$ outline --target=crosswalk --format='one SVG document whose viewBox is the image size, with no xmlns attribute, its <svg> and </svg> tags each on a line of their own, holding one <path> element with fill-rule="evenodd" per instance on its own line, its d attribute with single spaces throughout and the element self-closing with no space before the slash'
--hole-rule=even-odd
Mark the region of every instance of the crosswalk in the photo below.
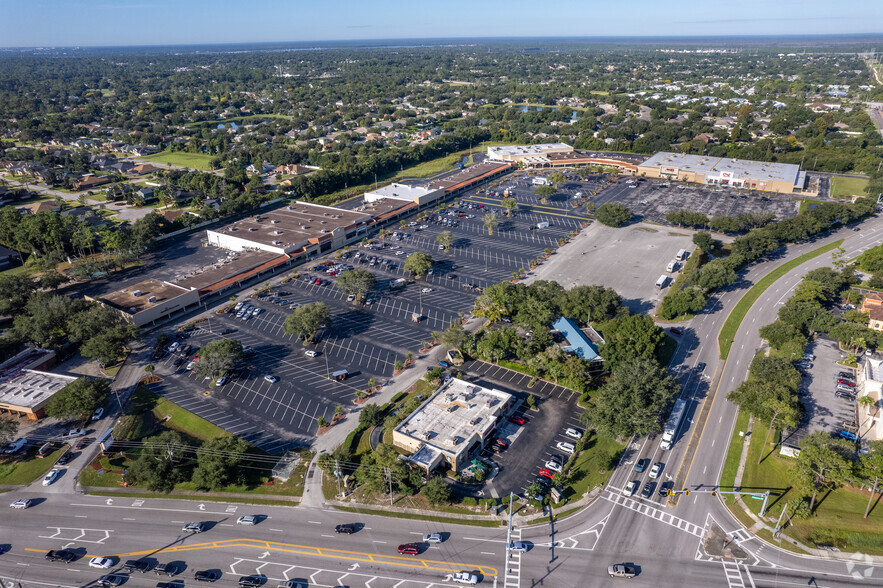
<svg viewBox="0 0 883 588">
<path fill-rule="evenodd" d="M 679 529 L 689 534 L 699 537 L 703 537 L 703 528 L 682 518 L 674 516 L 670 513 L 654 507 L 647 503 L 634 498 L 623 496 L 620 492 L 608 490 L 601 494 L 603 498 L 615 504 L 623 506 L 644 515 Z"/>
<path fill-rule="evenodd" d="M 521 563 L 522 553 L 507 552 L 507 557 L 506 566 L 504 574 L 504 588 L 520 588 Z M 516 527 L 511 530 L 511 542 L 521 541 L 521 528 Z"/>
</svg>

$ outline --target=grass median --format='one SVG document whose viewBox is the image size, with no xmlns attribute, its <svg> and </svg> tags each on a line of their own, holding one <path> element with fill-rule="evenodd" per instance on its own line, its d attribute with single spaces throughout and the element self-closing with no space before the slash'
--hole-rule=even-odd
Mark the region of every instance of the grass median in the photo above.
<svg viewBox="0 0 883 588">
<path fill-rule="evenodd" d="M 760 295 L 786 273 L 808 261 L 823 254 L 838 248 L 843 243 L 843 239 L 834 242 L 804 254 L 777 267 L 752 286 L 743 296 L 735 306 L 727 318 L 718 336 L 720 359 L 727 359 L 729 351 L 743 319 Z"/>
</svg>

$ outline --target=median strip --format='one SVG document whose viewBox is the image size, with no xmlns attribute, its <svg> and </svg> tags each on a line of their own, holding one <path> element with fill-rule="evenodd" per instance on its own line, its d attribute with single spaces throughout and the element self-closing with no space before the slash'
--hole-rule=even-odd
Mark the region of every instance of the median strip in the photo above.
<svg viewBox="0 0 883 588">
<path fill-rule="evenodd" d="M 735 306 L 727 318 L 718 336 L 720 359 L 727 359 L 729 351 L 740 326 L 748 311 L 761 294 L 781 277 L 791 270 L 812 259 L 830 251 L 838 248 L 843 244 L 843 239 L 834 242 L 804 254 L 777 267 L 762 278 L 747 291 Z"/>
</svg>

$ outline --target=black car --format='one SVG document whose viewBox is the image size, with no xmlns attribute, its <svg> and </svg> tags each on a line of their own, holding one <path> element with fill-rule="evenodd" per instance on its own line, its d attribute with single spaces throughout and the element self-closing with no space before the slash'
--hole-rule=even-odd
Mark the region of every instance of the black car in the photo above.
<svg viewBox="0 0 883 588">
<path fill-rule="evenodd" d="M 231 328 L 226 328 L 221 331 L 222 336 L 223 335 L 232 333 L 236 330 Z"/>
<path fill-rule="evenodd" d="M 655 482 L 647 482 L 644 486 L 641 495 L 645 498 L 649 498 L 652 496 L 655 486 Z"/>
<path fill-rule="evenodd" d="M 221 578 L 222 572 L 218 570 L 204 570 L 202 571 L 196 571 L 194 575 L 194 580 L 201 582 L 214 582 Z"/>
<path fill-rule="evenodd" d="M 259 586 L 263 583 L 263 578 L 256 576 L 250 575 L 246 576 L 240 577 L 238 581 L 240 588 L 255 588 Z"/>
<path fill-rule="evenodd" d="M 356 532 L 356 526 L 353 524 L 344 524 L 342 525 L 338 525 L 334 528 L 336 533 L 352 534 Z"/>
<path fill-rule="evenodd" d="M 564 461 L 561 455 L 557 454 L 554 454 L 550 457 L 549 461 L 551 461 L 559 465 L 563 465 Z"/>
<path fill-rule="evenodd" d="M 155 574 L 160 575 L 173 576 L 178 573 L 179 569 L 176 564 L 168 563 L 159 563 L 153 570 Z"/>
<path fill-rule="evenodd" d="M 135 571 L 141 573 L 145 573 L 149 571 L 151 567 L 149 563 L 143 560 L 129 560 L 124 563 L 122 570 L 130 572 Z"/>
<path fill-rule="evenodd" d="M 193 350 L 193 346 L 189 344 L 188 344 L 184 346 L 183 346 L 180 351 L 180 355 L 183 357 L 190 355 Z"/>
<path fill-rule="evenodd" d="M 182 340 L 185 339 L 189 338 L 190 336 L 188 333 L 184 332 L 175 332 L 175 337 Z"/>
<path fill-rule="evenodd" d="M 179 367 L 180 365 L 184 363 L 185 359 L 184 357 L 176 357 L 173 363 L 175 367 Z"/>
<path fill-rule="evenodd" d="M 635 466 L 635 471 L 640 473 L 644 471 L 648 465 L 650 461 L 650 459 L 649 458 L 639 459 Z"/>
<path fill-rule="evenodd" d="M 62 562 L 69 563 L 76 559 L 77 556 L 74 552 L 64 549 L 60 550 L 50 550 L 45 556 L 46 561 L 58 562 Z"/>
<path fill-rule="evenodd" d="M 855 400 L 855 395 L 848 392 L 842 391 L 837 389 L 834 393 L 835 397 L 841 398 L 849 400 Z"/>
<path fill-rule="evenodd" d="M 97 585 L 104 587 L 119 586 L 123 584 L 128 578 L 128 576 L 123 574 L 118 574 L 114 573 L 103 576 L 96 581 Z"/>
<path fill-rule="evenodd" d="M 667 495 L 669 491 L 673 486 L 674 482 L 670 481 L 662 483 L 659 488 L 659 496 L 663 496 Z"/>
<path fill-rule="evenodd" d="M 853 378 L 854 380 L 854 374 L 847 372 L 842 371 L 838 373 L 839 377 L 852 380 Z"/>
<path fill-rule="evenodd" d="M 73 454 L 70 450 L 65 452 L 59 458 L 56 463 L 58 465 L 65 465 L 71 461 Z"/>
</svg>

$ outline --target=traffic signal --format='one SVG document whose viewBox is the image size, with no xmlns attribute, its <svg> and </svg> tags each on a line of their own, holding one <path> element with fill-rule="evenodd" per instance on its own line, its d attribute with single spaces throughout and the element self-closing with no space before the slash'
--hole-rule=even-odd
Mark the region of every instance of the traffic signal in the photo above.
<svg viewBox="0 0 883 588">
<path fill-rule="evenodd" d="M 666 489 L 666 494 L 667 496 L 671 496 L 675 493 L 671 490 L 673 489 L 668 488 L 670 489 Z"/>
<path fill-rule="evenodd" d="M 690 494 L 690 490 L 688 489 L 684 489 L 683 492 L 685 496 L 689 496 Z"/>
<path fill-rule="evenodd" d="M 712 497 L 716 496 L 717 494 L 717 492 L 712 490 L 710 493 Z"/>
</svg>

